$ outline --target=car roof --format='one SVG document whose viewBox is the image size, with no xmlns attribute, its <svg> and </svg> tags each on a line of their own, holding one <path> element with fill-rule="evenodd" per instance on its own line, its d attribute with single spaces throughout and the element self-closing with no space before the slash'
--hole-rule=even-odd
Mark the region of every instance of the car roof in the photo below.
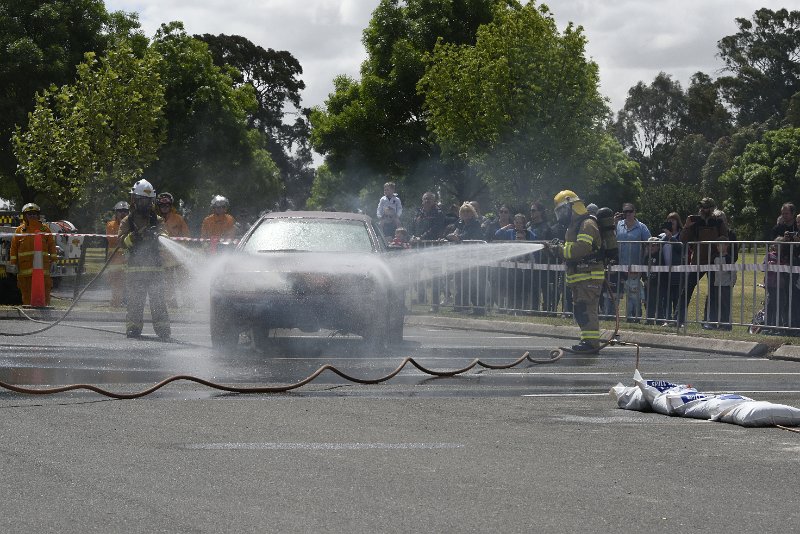
<svg viewBox="0 0 800 534">
<path fill-rule="evenodd" d="M 323 219 L 346 220 L 360 221 L 370 223 L 372 219 L 368 215 L 346 212 L 320 211 L 285 211 L 283 212 L 273 212 L 263 215 L 262 219 L 293 218 L 308 218 Z"/>
</svg>

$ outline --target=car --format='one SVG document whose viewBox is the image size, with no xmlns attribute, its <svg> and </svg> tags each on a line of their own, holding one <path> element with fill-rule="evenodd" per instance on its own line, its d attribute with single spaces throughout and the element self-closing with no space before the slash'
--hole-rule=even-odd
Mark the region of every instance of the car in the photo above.
<svg viewBox="0 0 800 534">
<path fill-rule="evenodd" d="M 377 349 L 402 341 L 405 312 L 404 290 L 394 277 L 388 258 L 390 251 L 377 225 L 367 215 L 338 212 L 288 211 L 264 214 L 247 232 L 232 251 L 227 254 L 211 280 L 210 309 L 210 329 L 212 345 L 219 348 L 229 348 L 237 345 L 241 331 L 251 330 L 255 347 L 264 351 L 268 348 L 270 333 L 275 329 L 297 328 L 307 333 L 327 329 L 343 334 L 355 334 L 363 337 L 370 347 Z"/>
</svg>

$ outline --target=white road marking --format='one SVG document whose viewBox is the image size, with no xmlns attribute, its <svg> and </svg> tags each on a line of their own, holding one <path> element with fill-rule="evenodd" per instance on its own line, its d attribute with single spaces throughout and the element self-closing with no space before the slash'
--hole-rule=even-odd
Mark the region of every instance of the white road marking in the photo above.
<svg viewBox="0 0 800 534">
<path fill-rule="evenodd" d="M 190 443 L 182 446 L 187 449 L 200 450 L 371 450 L 380 449 L 384 450 L 427 449 L 448 449 L 463 448 L 464 444 L 452 443 L 312 443 L 308 442 L 292 443 L 282 443 L 266 442 L 264 443 Z"/>
</svg>

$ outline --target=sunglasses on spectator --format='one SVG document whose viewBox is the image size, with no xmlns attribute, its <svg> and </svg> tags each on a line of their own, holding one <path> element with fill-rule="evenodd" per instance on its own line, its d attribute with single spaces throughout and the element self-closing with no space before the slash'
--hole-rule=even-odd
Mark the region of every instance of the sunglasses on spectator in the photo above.
<svg viewBox="0 0 800 534">
<path fill-rule="evenodd" d="M 623 213 L 634 213 L 634 210 L 623 210 Z"/>
<path fill-rule="evenodd" d="M 509 213 L 509 210 L 506 210 L 502 209 L 498 211 L 501 213 Z"/>
</svg>

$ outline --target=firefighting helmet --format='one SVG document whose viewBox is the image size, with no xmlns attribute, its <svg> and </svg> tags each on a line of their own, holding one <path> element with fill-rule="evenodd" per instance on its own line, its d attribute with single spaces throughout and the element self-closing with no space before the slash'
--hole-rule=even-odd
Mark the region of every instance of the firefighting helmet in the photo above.
<svg viewBox="0 0 800 534">
<path fill-rule="evenodd" d="M 223 196 L 219 195 L 215 195 L 211 201 L 211 208 L 220 207 L 229 208 L 229 202 L 227 198 Z"/>
<path fill-rule="evenodd" d="M 167 192 L 163 192 L 165 193 L 160 193 L 158 196 L 157 202 L 160 206 L 161 205 L 165 204 L 170 205 L 174 204 L 174 199 L 173 195 Z"/>
<path fill-rule="evenodd" d="M 141 179 L 136 182 L 133 186 L 131 190 L 131 194 L 137 196 L 151 198 L 155 198 L 156 194 L 154 189 L 152 185 L 147 180 Z"/>
<path fill-rule="evenodd" d="M 24 214 L 32 212 L 41 212 L 40 208 L 37 204 L 33 203 L 28 203 L 22 207 L 22 212 Z"/>
<path fill-rule="evenodd" d="M 129 210 L 130 208 L 129 203 L 125 201 L 121 201 L 117 203 L 116 203 L 114 207 L 114 211 Z"/>
<path fill-rule="evenodd" d="M 572 190 L 563 190 L 554 197 L 555 213 L 558 223 L 567 224 L 571 219 L 571 215 L 574 213 L 579 216 L 588 214 L 588 212 L 582 200 Z"/>
</svg>

